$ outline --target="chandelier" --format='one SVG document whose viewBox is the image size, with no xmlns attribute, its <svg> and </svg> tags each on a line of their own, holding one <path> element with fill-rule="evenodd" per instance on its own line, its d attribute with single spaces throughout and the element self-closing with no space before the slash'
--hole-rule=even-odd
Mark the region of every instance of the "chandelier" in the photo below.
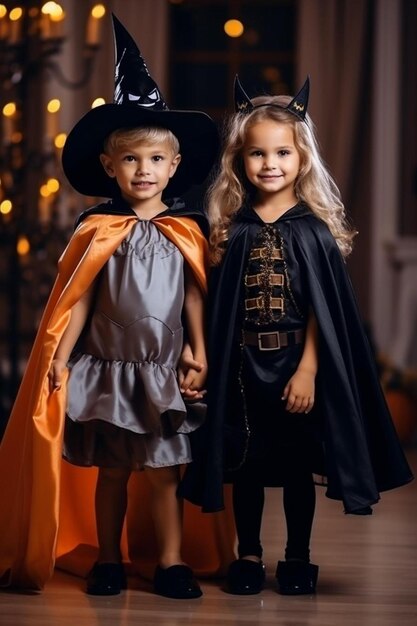
<svg viewBox="0 0 417 626">
<path fill-rule="evenodd" d="M 79 199 L 66 183 L 61 170 L 61 151 L 66 139 L 60 120 L 66 98 L 50 97 L 45 101 L 46 88 L 52 77 L 62 90 L 79 90 L 89 83 L 100 42 L 102 19 L 106 11 L 104 4 L 91 3 L 88 8 L 82 58 L 77 79 L 71 79 L 64 75 L 58 56 L 66 39 L 67 17 L 64 8 L 59 2 L 22 1 L 0 3 L 0 77 L 2 88 L 0 95 L 0 260 L 1 306 L 2 314 L 0 322 L 0 383 L 1 411 L 7 412 L 17 390 L 25 360 L 56 271 L 56 262 L 71 233 L 75 212 L 79 212 Z"/>
</svg>

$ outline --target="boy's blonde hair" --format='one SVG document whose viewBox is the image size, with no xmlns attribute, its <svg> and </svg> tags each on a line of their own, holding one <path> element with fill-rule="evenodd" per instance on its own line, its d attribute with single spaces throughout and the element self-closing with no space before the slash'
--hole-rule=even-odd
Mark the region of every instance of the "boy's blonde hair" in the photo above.
<svg viewBox="0 0 417 626">
<path fill-rule="evenodd" d="M 315 215 L 327 224 L 345 258 L 352 251 L 352 241 L 357 232 L 349 227 L 339 189 L 321 158 L 311 119 L 307 114 L 305 122 L 299 120 L 290 112 L 283 108 L 293 99 L 288 96 L 261 96 L 250 100 L 255 108 L 248 114 L 239 113 L 232 115 L 226 128 L 224 149 L 219 168 L 218 175 L 208 191 L 208 211 L 211 230 L 211 251 L 212 261 L 215 265 L 220 261 L 231 220 L 247 198 L 254 194 L 254 188 L 247 179 L 241 154 L 248 129 L 258 123 L 267 120 L 288 124 L 293 130 L 295 144 L 300 156 L 300 170 L 295 183 L 295 192 L 298 200 L 306 203 Z"/>
<path fill-rule="evenodd" d="M 179 142 L 175 135 L 169 130 L 162 127 L 151 126 L 147 127 L 127 128 L 117 129 L 108 136 L 104 142 L 104 152 L 110 155 L 116 150 L 128 146 L 133 143 L 142 142 L 149 145 L 155 145 L 161 143 L 167 142 L 170 146 L 174 155 L 178 154 L 180 149 Z"/>
</svg>

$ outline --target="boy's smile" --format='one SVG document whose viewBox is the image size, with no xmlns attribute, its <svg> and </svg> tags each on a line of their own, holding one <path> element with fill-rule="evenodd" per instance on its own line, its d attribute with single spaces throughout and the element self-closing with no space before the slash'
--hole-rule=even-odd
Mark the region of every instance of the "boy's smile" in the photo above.
<svg viewBox="0 0 417 626">
<path fill-rule="evenodd" d="M 170 179 L 175 173 L 181 158 L 179 154 L 175 155 L 169 142 L 163 141 L 156 143 L 145 143 L 140 141 L 113 150 L 111 154 L 102 154 L 100 158 L 104 168 L 110 177 L 115 178 L 121 190 L 122 196 L 134 210 L 149 209 L 154 206 L 161 211 L 161 196 Z"/>
</svg>

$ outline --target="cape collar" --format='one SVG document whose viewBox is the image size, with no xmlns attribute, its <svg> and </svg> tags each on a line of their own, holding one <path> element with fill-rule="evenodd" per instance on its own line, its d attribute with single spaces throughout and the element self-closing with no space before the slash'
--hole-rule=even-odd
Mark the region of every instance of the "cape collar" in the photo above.
<svg viewBox="0 0 417 626">
<path fill-rule="evenodd" d="M 301 202 L 290 208 L 273 223 L 275 223 L 286 220 L 297 219 L 311 214 L 311 211 L 307 205 Z M 253 208 L 252 204 L 246 203 L 239 210 L 236 215 L 235 221 L 242 222 L 254 222 L 263 225 L 264 223 L 262 219 L 258 215 Z"/>
<path fill-rule="evenodd" d="M 90 208 L 81 213 L 77 221 L 76 226 L 86 218 L 91 215 L 124 215 L 128 216 L 132 215 L 136 215 L 131 207 L 126 200 L 125 200 L 121 196 L 112 198 L 108 201 L 101 203 Z M 185 208 L 185 203 L 179 198 L 175 198 L 173 199 L 164 201 L 168 208 L 157 216 L 163 216 L 178 211 L 184 212 Z"/>
</svg>

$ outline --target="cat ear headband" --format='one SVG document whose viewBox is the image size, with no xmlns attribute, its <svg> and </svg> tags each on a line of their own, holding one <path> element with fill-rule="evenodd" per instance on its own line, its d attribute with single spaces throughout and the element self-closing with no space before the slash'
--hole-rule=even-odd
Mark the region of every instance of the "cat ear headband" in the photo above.
<svg viewBox="0 0 417 626">
<path fill-rule="evenodd" d="M 237 75 L 235 76 L 234 89 L 235 111 L 239 113 L 247 114 L 258 108 L 266 106 L 274 106 L 288 111 L 295 115 L 300 120 L 305 121 L 309 96 L 309 92 L 310 84 L 309 77 L 305 80 L 304 84 L 296 95 L 287 106 L 282 106 L 275 104 L 267 104 L 253 105 L 249 97 L 242 86 Z"/>
</svg>

